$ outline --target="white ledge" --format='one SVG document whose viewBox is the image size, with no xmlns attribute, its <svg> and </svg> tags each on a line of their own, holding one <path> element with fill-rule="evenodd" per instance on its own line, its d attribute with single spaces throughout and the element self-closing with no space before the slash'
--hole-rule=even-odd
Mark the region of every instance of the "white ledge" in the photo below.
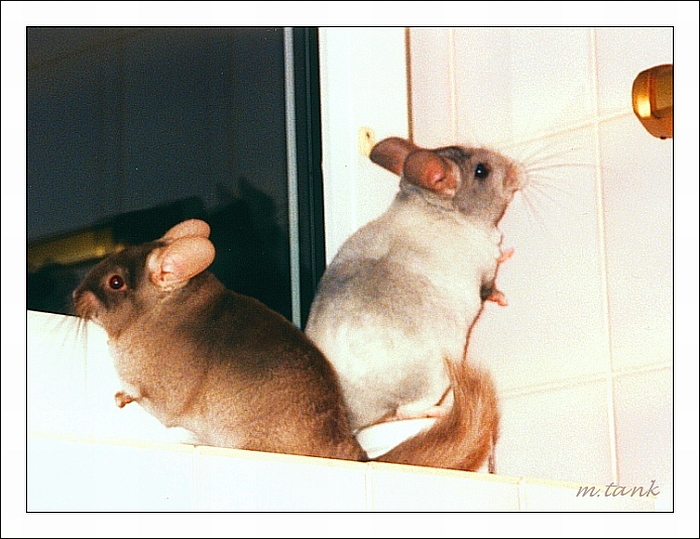
<svg viewBox="0 0 700 539">
<path fill-rule="evenodd" d="M 650 492 L 636 491 L 635 497 L 607 485 L 580 485 L 551 481 L 370 462 L 364 463 L 192 445 L 181 429 L 167 429 L 133 403 L 121 410 L 114 405 L 113 394 L 119 386 L 100 328 L 89 324 L 87 331 L 80 331 L 75 317 L 28 312 L 28 409 L 27 509 L 31 512 L 78 511 L 158 511 L 268 511 L 389 512 L 468 511 L 491 512 L 532 511 L 652 511 L 662 508 Z M 599 489 L 592 494 L 581 495 L 581 487 Z"/>
</svg>

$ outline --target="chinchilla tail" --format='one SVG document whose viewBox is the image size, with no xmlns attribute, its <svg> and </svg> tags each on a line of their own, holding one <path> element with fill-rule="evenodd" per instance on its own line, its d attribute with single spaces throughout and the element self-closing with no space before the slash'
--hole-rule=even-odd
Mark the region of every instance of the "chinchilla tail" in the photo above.
<svg viewBox="0 0 700 539">
<path fill-rule="evenodd" d="M 490 455 L 497 439 L 500 414 L 495 389 L 490 377 L 478 368 L 464 361 L 456 365 L 446 362 L 454 395 L 454 401 L 450 412 L 438 419 L 432 427 L 410 438 L 374 461 L 471 471 L 477 470 Z"/>
</svg>

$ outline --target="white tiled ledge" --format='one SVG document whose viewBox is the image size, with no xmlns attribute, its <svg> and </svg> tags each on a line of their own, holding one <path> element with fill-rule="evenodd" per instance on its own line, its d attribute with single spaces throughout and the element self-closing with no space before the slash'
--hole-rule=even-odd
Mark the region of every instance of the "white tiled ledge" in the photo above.
<svg viewBox="0 0 700 539">
<path fill-rule="evenodd" d="M 428 511 L 493 512 L 540 511 L 654 511 L 658 502 L 653 497 L 605 496 L 606 487 L 599 485 L 598 497 L 577 497 L 580 485 L 549 481 L 378 463 L 363 463 L 182 444 L 94 437 L 30 430 L 28 442 L 28 511 L 236 511 L 423 512 Z"/>
<path fill-rule="evenodd" d="M 94 324 L 80 325 L 76 317 L 28 311 L 28 510 L 33 511 L 367 511 L 654 511 L 654 499 L 605 496 L 605 485 L 597 498 L 577 498 L 580 485 L 540 480 L 375 463 L 362 463 L 227 449 L 191 445 L 189 434 L 181 429 L 167 429 L 138 405 L 117 408 L 112 397 L 121 385 L 114 370 L 103 330 Z"/>
</svg>

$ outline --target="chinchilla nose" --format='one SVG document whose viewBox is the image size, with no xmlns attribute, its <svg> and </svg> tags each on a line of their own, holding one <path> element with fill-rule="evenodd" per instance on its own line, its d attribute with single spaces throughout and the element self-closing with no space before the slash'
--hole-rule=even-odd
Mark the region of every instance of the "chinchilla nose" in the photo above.
<svg viewBox="0 0 700 539">
<path fill-rule="evenodd" d="M 523 166 L 516 162 L 514 162 L 508 165 L 506 176 L 504 183 L 504 186 L 515 191 L 519 190 L 525 187 L 527 183 L 527 174 Z"/>
</svg>

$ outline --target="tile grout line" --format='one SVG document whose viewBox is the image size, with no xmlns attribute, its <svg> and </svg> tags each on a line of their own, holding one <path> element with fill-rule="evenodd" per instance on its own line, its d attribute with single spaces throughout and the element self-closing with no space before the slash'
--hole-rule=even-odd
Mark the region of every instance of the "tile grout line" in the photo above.
<svg viewBox="0 0 700 539">
<path fill-rule="evenodd" d="M 600 129 L 597 68 L 597 36 L 595 28 L 589 29 L 590 43 L 589 47 L 592 84 L 591 88 L 595 115 L 593 121 L 596 198 L 597 213 L 598 239 L 601 272 L 600 272 L 603 313 L 604 335 L 608 368 L 606 375 L 607 410 L 608 424 L 609 447 L 613 479 L 618 482 L 619 472 L 619 465 L 617 451 L 616 426 L 614 398 L 614 370 L 612 340 L 612 327 L 610 317 L 610 304 L 607 256 L 605 232 L 604 202 Z"/>
<path fill-rule="evenodd" d="M 526 494 L 527 481 L 525 477 L 520 477 L 518 483 L 518 506 L 519 504 L 518 511 L 527 511 L 527 492 Z"/>
<path fill-rule="evenodd" d="M 452 140 L 458 140 L 458 100 L 456 76 L 456 50 L 454 28 L 449 28 L 448 33 L 449 59 L 450 100 L 450 119 L 452 135 Z"/>
<path fill-rule="evenodd" d="M 195 446 L 192 456 L 192 472 L 193 476 L 192 485 L 192 509 L 195 511 L 202 511 L 201 498 L 200 500 L 201 486 L 201 452 L 199 446 Z"/>
<path fill-rule="evenodd" d="M 671 362 L 647 365 L 615 372 L 602 372 L 595 374 L 587 374 L 575 377 L 515 388 L 510 388 L 499 390 L 499 394 L 505 397 L 517 397 L 552 391 L 561 390 L 586 384 L 604 381 L 610 379 L 615 380 L 627 376 L 658 372 L 671 368 Z"/>
<path fill-rule="evenodd" d="M 513 139 L 506 139 L 490 143 L 489 146 L 500 148 L 506 151 L 516 147 L 543 141 L 547 139 L 553 138 L 576 131 L 587 128 L 596 128 L 601 124 L 629 116 L 634 113 L 621 110 L 620 111 L 599 115 L 596 110 L 595 117 L 567 125 L 558 126 L 551 128 L 523 135 L 523 138 Z"/>
<path fill-rule="evenodd" d="M 365 507 L 367 511 L 371 512 L 375 512 L 374 495 L 373 470 L 372 463 L 368 462 L 364 472 L 365 486 Z"/>
</svg>

